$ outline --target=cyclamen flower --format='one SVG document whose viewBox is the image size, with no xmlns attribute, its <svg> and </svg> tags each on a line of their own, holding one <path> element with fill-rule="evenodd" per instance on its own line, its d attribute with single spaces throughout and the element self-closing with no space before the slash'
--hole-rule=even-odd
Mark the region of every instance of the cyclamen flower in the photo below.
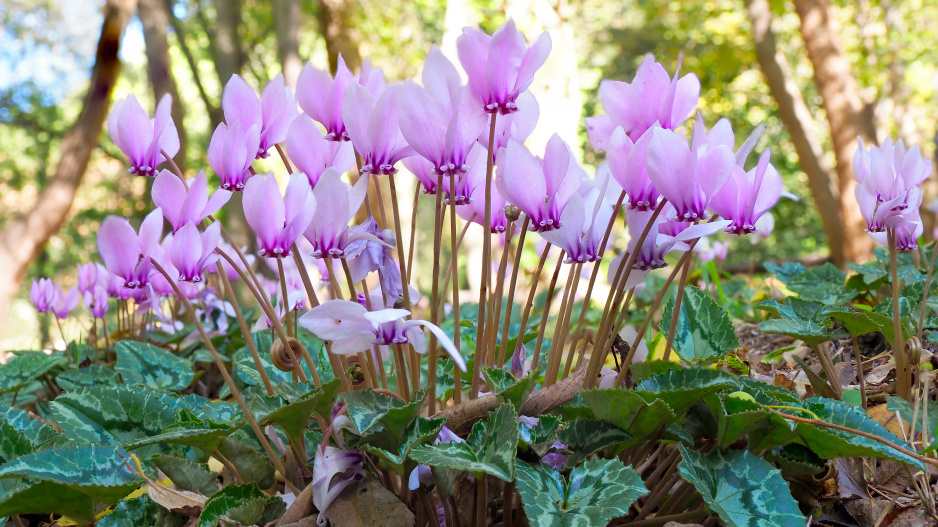
<svg viewBox="0 0 938 527">
<path fill-rule="evenodd" d="M 644 57 L 631 83 L 607 80 L 601 81 L 599 91 L 603 107 L 607 114 L 586 118 L 586 129 L 591 146 L 604 151 L 614 130 L 620 126 L 634 142 L 656 124 L 665 129 L 676 129 L 687 119 L 697 103 L 700 93 L 700 82 L 696 75 L 689 74 L 679 78 L 680 65 L 672 79 L 664 67 L 649 54 Z"/>
<path fill-rule="evenodd" d="M 367 233 L 375 238 L 363 238 L 364 245 L 357 255 L 351 258 L 348 262 L 353 281 L 357 283 L 365 279 L 370 272 L 378 271 L 381 282 L 380 289 L 389 297 L 385 301 L 385 305 L 393 305 L 403 294 L 403 284 L 398 263 L 394 258 L 395 254 L 396 239 L 394 231 L 387 229 L 379 229 L 375 220 L 369 216 L 362 224 L 349 228 L 350 235 L 354 236 L 359 233 Z M 415 297 L 412 292 L 411 299 Z"/>
<path fill-rule="evenodd" d="M 708 132 L 702 114 L 698 111 L 692 132 L 691 149 L 700 152 L 723 145 L 731 149 L 735 149 L 735 135 L 728 119 L 722 117 Z M 735 163 L 743 169 L 749 156 L 764 133 L 765 127 L 764 123 L 754 128 L 735 154 Z"/>
<path fill-rule="evenodd" d="M 490 225 L 484 226 L 486 196 L 485 191 L 486 164 L 485 162 L 486 150 L 477 146 L 473 151 L 472 169 L 460 179 L 456 180 L 457 213 L 464 219 L 479 224 L 493 233 L 502 233 L 506 231 L 508 223 L 508 219 L 505 212 L 506 201 L 496 184 L 491 187 Z M 447 192 L 447 198 L 443 199 L 448 205 L 449 201 L 448 196 L 452 194 L 449 190 L 449 178 L 444 178 L 444 186 Z"/>
<path fill-rule="evenodd" d="M 78 282 L 77 286 L 80 293 L 85 294 L 92 291 L 97 286 L 101 286 L 106 288 L 110 274 L 104 266 L 99 263 L 92 262 L 78 265 Z"/>
<path fill-rule="evenodd" d="M 129 173 L 147 176 L 155 175 L 157 167 L 164 161 L 163 150 L 171 159 L 178 153 L 180 146 L 177 130 L 171 116 L 172 98 L 167 94 L 159 101 L 152 121 L 133 95 L 115 102 L 107 120 L 108 133 L 115 144 L 129 159 L 130 163 Z"/>
<path fill-rule="evenodd" d="M 712 245 L 703 240 L 702 243 L 698 243 L 694 248 L 694 252 L 698 254 L 701 262 L 708 262 L 716 260 L 722 261 L 727 258 L 729 245 L 727 242 L 719 241 L 713 243 Z"/>
<path fill-rule="evenodd" d="M 246 128 L 240 120 L 229 125 L 225 123 L 219 124 L 212 136 L 208 150 L 208 159 L 212 168 L 221 180 L 221 188 L 225 190 L 240 191 L 244 189 L 246 181 L 252 176 L 251 168 L 260 144 L 260 127 L 256 124 L 251 124 Z"/>
<path fill-rule="evenodd" d="M 549 231 L 560 227 L 563 208 L 579 188 L 586 173 L 577 163 L 569 148 L 559 136 L 554 134 L 548 142 L 543 160 L 534 156 L 518 141 L 511 139 L 505 149 L 499 152 L 497 185 L 500 192 L 511 204 L 516 206 L 531 218 L 529 229 L 536 232 Z"/>
<path fill-rule="evenodd" d="M 312 500 L 319 513 L 316 523 L 321 527 L 327 522 L 323 516 L 331 504 L 351 482 L 363 479 L 365 475 L 364 466 L 364 455 L 357 451 L 350 451 L 328 446 L 317 448 L 314 462 L 312 480 Z"/>
<path fill-rule="evenodd" d="M 862 215 L 867 222 L 868 232 L 873 233 L 885 232 L 889 228 L 906 222 L 905 216 L 909 214 L 916 214 L 922 202 L 922 190 L 918 187 L 913 187 L 888 200 L 881 201 L 879 194 L 874 186 L 873 178 L 868 177 L 855 187 L 855 195 Z"/>
<path fill-rule="evenodd" d="M 904 222 L 895 226 L 896 239 L 895 242 L 897 250 L 901 252 L 914 250 L 918 249 L 918 238 L 924 233 L 924 227 L 919 214 L 917 210 L 904 217 Z M 875 232 L 870 233 L 874 240 L 881 246 L 888 247 L 888 235 L 884 232 Z"/>
<path fill-rule="evenodd" d="M 457 50 L 460 62 L 469 79 L 469 85 L 476 97 L 480 99 L 486 112 L 505 114 L 517 111 L 518 107 L 516 103 L 518 96 L 529 88 L 537 71 L 545 62 L 551 50 L 551 38 L 545 30 L 529 49 L 523 35 L 516 29 L 514 21 L 510 20 L 490 36 L 476 29 L 467 27 L 463 29 L 463 33 L 457 40 Z"/>
<path fill-rule="evenodd" d="M 566 255 L 565 263 L 576 263 L 593 262 L 600 259 L 600 244 L 614 212 L 612 206 L 603 200 L 603 190 L 591 186 L 583 196 L 579 193 L 574 194 L 564 209 L 561 219 L 562 224 L 558 229 L 541 233 L 542 237 L 563 249 Z"/>
<path fill-rule="evenodd" d="M 327 169 L 322 175 L 318 184 L 312 191 L 317 207 L 304 233 L 307 240 L 311 243 L 313 248 L 312 255 L 316 258 L 344 258 L 354 256 L 364 248 L 364 239 L 378 240 L 368 233 L 351 233 L 348 224 L 355 215 L 366 197 L 368 178 L 361 176 L 354 187 L 342 181 L 339 173 L 334 169 Z"/>
<path fill-rule="evenodd" d="M 387 175 L 396 173 L 398 169 L 394 167 L 397 162 L 416 153 L 414 149 L 406 143 L 400 130 L 398 121 L 402 95 L 401 86 L 389 86 L 377 99 L 362 86 L 355 84 L 348 87 L 342 107 L 342 115 L 349 136 L 353 144 L 364 160 L 360 172 L 364 174 Z"/>
<path fill-rule="evenodd" d="M 34 279 L 31 287 L 29 296 L 30 300 L 34 305 L 39 313 L 44 313 L 49 311 L 56 300 L 56 295 L 57 285 L 52 279 L 46 278 L 41 278 L 38 282 Z"/>
<path fill-rule="evenodd" d="M 735 165 L 735 159 L 733 151 L 725 145 L 705 149 L 691 150 L 684 138 L 670 130 L 656 128 L 651 130 L 652 137 L 649 142 L 645 158 L 645 164 L 650 181 L 658 190 L 674 207 L 677 219 L 695 221 L 707 218 L 706 210 L 711 199 L 725 184 Z"/>
<path fill-rule="evenodd" d="M 199 224 L 206 218 L 219 210 L 227 203 L 231 196 L 231 192 L 223 189 L 218 190 L 209 197 L 207 179 L 204 171 L 200 171 L 192 181 L 188 190 L 181 180 L 169 171 L 163 170 L 155 179 L 151 190 L 151 194 L 154 204 L 163 210 L 163 215 L 172 227 L 174 233 L 178 231 L 185 225 L 189 223 Z"/>
<path fill-rule="evenodd" d="M 568 449 L 568 445 L 559 441 L 555 441 L 551 446 L 549 452 L 541 458 L 542 463 L 555 470 L 559 471 L 563 469 L 569 455 L 562 453 Z"/>
<path fill-rule="evenodd" d="M 523 143 L 533 132 L 539 119 L 539 106 L 535 97 L 529 90 L 520 94 L 516 101 L 517 111 L 498 117 L 495 124 L 495 139 L 492 151 L 497 153 L 498 150 L 506 146 L 511 138 Z M 478 140 L 481 146 L 488 148 L 490 129 L 484 126 Z"/>
<path fill-rule="evenodd" d="M 731 234 L 740 235 L 756 232 L 756 224 L 760 217 L 777 204 L 781 196 L 783 182 L 777 171 L 769 162 L 771 152 L 768 148 L 762 154 L 756 167 L 747 172 L 739 165 L 734 166 L 726 183 L 712 198 L 710 204 L 711 210 L 725 219 L 731 220 L 732 224 L 725 230 Z"/>
<path fill-rule="evenodd" d="M 628 199 L 627 208 L 643 211 L 656 209 L 660 198 L 660 194 L 657 188 L 651 183 L 645 165 L 645 161 L 648 144 L 652 137 L 652 133 L 645 133 L 634 144 L 620 125 L 612 134 L 608 143 L 607 158 L 610 170 L 617 183 L 625 190 Z"/>
<path fill-rule="evenodd" d="M 462 86 L 458 72 L 435 45 L 427 56 L 423 72 L 423 88 L 411 83 L 402 87 L 403 107 L 399 117 L 400 130 L 406 140 L 419 155 L 431 162 L 437 174 L 465 174 L 469 169 L 467 159 L 472 148 L 486 124 L 486 118 L 478 104 Z"/>
<path fill-rule="evenodd" d="M 57 284 L 53 302 L 49 310 L 59 319 L 64 319 L 68 317 L 71 311 L 75 309 L 79 301 L 79 295 L 78 291 L 75 287 L 69 288 L 67 292 L 62 290 Z"/>
<path fill-rule="evenodd" d="M 419 156 L 411 156 L 402 161 L 406 169 L 414 175 L 422 186 L 422 194 L 435 195 L 438 190 L 439 174 L 437 174 L 436 169 L 432 163 L 424 158 Z"/>
<path fill-rule="evenodd" d="M 858 138 L 859 146 L 853 158 L 853 170 L 858 183 L 865 185 L 876 193 L 876 198 L 879 203 L 892 202 L 892 208 L 907 208 L 910 190 L 917 187 L 931 174 L 933 167 L 930 160 L 922 158 L 917 145 L 907 150 L 903 141 L 900 139 L 894 143 L 891 138 L 887 138 L 881 147 L 873 146 L 867 151 L 862 139 Z M 902 202 L 895 202 L 894 199 L 901 196 L 905 198 Z"/>
<path fill-rule="evenodd" d="M 106 288 L 100 285 L 96 285 L 93 289 L 93 291 L 90 290 L 83 294 L 83 299 L 86 307 L 91 311 L 94 318 L 103 318 L 106 314 L 109 308 L 109 300 Z"/>
<path fill-rule="evenodd" d="M 156 208 L 146 216 L 140 226 L 139 235 L 125 218 L 110 215 L 102 222 L 97 235 L 97 248 L 107 270 L 123 279 L 123 287 L 132 289 L 143 288 L 147 284 L 151 269 L 150 257 L 153 251 L 159 252 L 159 246 L 162 229 L 163 218 L 161 208 Z"/>
<path fill-rule="evenodd" d="M 249 86 L 243 78 L 236 74 L 229 79 L 222 96 L 222 107 L 228 125 L 240 121 L 245 128 L 256 124 L 259 130 L 259 146 L 254 154 L 256 158 L 265 158 L 269 156 L 268 149 L 284 141 L 288 130 L 293 120 L 299 113 L 292 91 L 285 83 L 283 76 L 279 74 L 266 85 L 259 99 L 254 89 Z"/>
<path fill-rule="evenodd" d="M 354 77 L 340 54 L 338 58 L 337 69 L 334 79 L 328 72 L 317 69 L 310 64 L 306 64 L 297 80 L 296 98 L 303 111 L 313 119 L 323 125 L 327 131 L 325 138 L 331 141 L 350 141 L 343 119 L 343 103 L 349 86 L 354 83 L 362 85 L 372 96 L 377 97 L 383 90 L 385 86 L 384 74 L 380 68 L 372 68 L 367 60 L 363 63 L 360 75 Z"/>
<path fill-rule="evenodd" d="M 215 263 L 219 257 L 214 251 L 218 244 L 220 236 L 220 224 L 216 222 L 210 224 L 201 234 L 195 224 L 190 222 L 186 224 L 173 235 L 173 242 L 168 252 L 169 258 L 178 271 L 180 280 L 191 282 L 202 282 L 202 274 L 204 270 Z"/>
<path fill-rule="evenodd" d="M 450 355 L 461 370 L 465 371 L 465 363 L 452 341 L 440 328 L 429 322 L 421 320 L 403 320 L 411 312 L 401 309 L 385 309 L 370 311 L 359 303 L 346 300 L 334 299 L 315 307 L 301 317 L 298 324 L 322 339 L 332 341 L 332 352 L 339 354 L 352 354 L 370 349 L 372 345 L 398 345 L 410 343 L 417 353 L 424 354 L 427 350 L 426 338 L 420 326 L 425 326 L 436 336 L 440 344 Z"/>
<path fill-rule="evenodd" d="M 330 141 L 323 137 L 319 129 L 308 116 L 300 115 L 293 122 L 286 135 L 286 145 L 288 154 L 296 166 L 297 170 L 305 175 L 311 187 L 315 188 L 322 173 L 328 168 L 332 167 L 343 173 L 349 170 L 355 163 L 353 147 L 350 143 Z"/>
<path fill-rule="evenodd" d="M 316 201 L 303 174 L 291 174 L 286 190 L 285 196 L 281 196 L 277 182 L 272 174 L 254 176 L 247 182 L 243 204 L 245 217 L 258 239 L 260 256 L 271 257 L 282 257 L 288 255 L 293 244 L 308 226 L 316 208 Z"/>
</svg>

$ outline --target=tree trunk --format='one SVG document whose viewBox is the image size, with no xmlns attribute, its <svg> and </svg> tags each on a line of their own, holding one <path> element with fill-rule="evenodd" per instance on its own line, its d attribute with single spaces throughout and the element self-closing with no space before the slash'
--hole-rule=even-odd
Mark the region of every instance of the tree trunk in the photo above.
<svg viewBox="0 0 938 527">
<path fill-rule="evenodd" d="M 790 76 L 788 64 L 783 54 L 776 49 L 775 36 L 771 27 L 771 8 L 768 0 L 745 0 L 750 20 L 757 59 L 773 98 L 776 102 L 780 117 L 794 144 L 801 168 L 805 172 L 814 202 L 819 212 L 833 260 L 837 266 L 843 267 L 846 261 L 845 244 L 847 234 L 841 212 L 837 176 L 824 160 L 822 147 L 816 135 L 816 126 L 797 86 Z M 852 193 L 848 198 L 853 199 Z"/>
<path fill-rule="evenodd" d="M 61 154 L 53 176 L 40 193 L 35 204 L 28 212 L 8 224 L 0 234 L 0 326 L 6 321 L 10 306 L 28 267 L 48 240 L 64 223 L 89 162 L 92 151 L 98 143 L 110 105 L 112 92 L 120 69 L 119 51 L 122 33 L 136 6 L 136 0 L 107 0 L 105 14 L 88 90 L 84 98 L 81 112 L 71 129 L 65 135 L 60 146 Z"/>
<path fill-rule="evenodd" d="M 164 95 L 169 94 L 172 98 L 172 116 L 178 132 L 180 143 L 179 154 L 175 160 L 180 169 L 185 173 L 187 166 L 186 152 L 187 138 L 183 121 L 184 112 L 183 106 L 171 68 L 167 31 L 170 23 L 166 5 L 164 0 L 138 0 L 138 14 L 143 26 L 147 60 L 147 74 L 153 89 L 156 105 Z"/>
<path fill-rule="evenodd" d="M 286 83 L 289 87 L 295 87 L 297 79 L 303 66 L 303 62 L 299 54 L 299 28 L 302 14 L 298 0 L 275 0 L 273 5 L 274 13 L 274 22 L 277 41 L 278 56 Z"/>
<path fill-rule="evenodd" d="M 358 45 L 360 40 L 355 21 L 356 10 L 360 4 L 354 0 L 319 0 L 319 21 L 321 32 L 324 37 L 332 71 L 336 71 L 338 55 L 341 54 L 350 70 L 355 71 L 360 67 L 362 61 Z"/>
<path fill-rule="evenodd" d="M 801 33 L 813 67 L 815 83 L 823 101 L 823 106 L 830 127 L 836 162 L 840 207 L 847 233 L 844 243 L 844 253 L 849 261 L 864 261 L 872 256 L 873 240 L 864 233 L 866 224 L 856 204 L 854 191 L 856 184 L 852 171 L 852 159 L 857 147 L 858 136 L 868 144 L 876 144 L 876 134 L 871 108 L 866 106 L 861 99 L 856 81 L 852 74 L 851 65 L 838 35 L 838 26 L 835 20 L 828 0 L 793 0 L 801 22 Z"/>
<path fill-rule="evenodd" d="M 220 84 L 224 87 L 232 75 L 241 73 L 244 61 L 244 53 L 240 43 L 239 29 L 241 22 L 241 10 L 239 0 L 214 0 L 213 3 L 216 13 L 214 29 L 214 44 L 213 48 L 215 61 L 215 68 L 218 75 Z"/>
</svg>

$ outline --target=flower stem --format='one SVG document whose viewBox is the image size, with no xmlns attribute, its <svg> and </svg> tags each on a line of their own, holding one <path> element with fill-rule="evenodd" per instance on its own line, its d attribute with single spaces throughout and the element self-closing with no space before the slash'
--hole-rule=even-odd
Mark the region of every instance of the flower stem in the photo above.
<svg viewBox="0 0 938 527">
<path fill-rule="evenodd" d="M 545 334 L 546 332 L 546 327 L 552 302 L 555 295 L 555 290 L 558 277 L 563 263 L 565 252 L 561 251 L 557 259 L 557 263 L 548 288 L 547 296 L 545 300 L 545 304 L 541 313 L 541 318 L 533 356 L 531 369 L 536 371 Z"/>
<path fill-rule="evenodd" d="M 274 396 L 274 391 L 266 370 L 261 360 L 252 335 L 249 329 L 225 270 L 220 261 L 217 261 L 216 266 L 224 284 L 224 288 L 235 311 L 236 317 L 241 331 L 256 367 L 260 375 L 268 396 Z"/>
<path fill-rule="evenodd" d="M 520 261 L 523 251 L 525 237 L 530 220 L 529 216 L 525 215 L 516 246 L 515 256 L 512 267 L 512 271 L 507 298 L 508 298 L 506 309 L 501 332 L 501 342 L 498 353 L 497 364 L 504 364 L 506 357 L 509 330 L 512 313 L 514 305 L 514 298 L 518 275 L 520 270 Z M 523 338 L 523 330 L 519 334 L 519 338 Z"/>
<path fill-rule="evenodd" d="M 906 400 L 911 402 L 910 374 L 908 360 L 905 351 L 904 337 L 901 326 L 901 312 L 899 303 L 900 285 L 897 268 L 896 233 L 894 228 L 887 228 L 887 240 L 890 256 L 890 268 L 892 287 L 892 295 L 894 338 L 894 357 L 896 368 L 896 394 Z"/>
<path fill-rule="evenodd" d="M 440 251 L 442 243 L 442 187 L 443 175 L 438 175 L 435 199 L 433 245 L 433 267 L 432 274 L 433 280 L 431 288 L 430 315 L 431 322 L 439 327 L 442 310 L 439 306 L 440 302 Z M 431 332 L 428 350 L 428 392 L 429 415 L 433 415 L 435 411 L 436 399 L 436 389 L 437 337 Z M 454 394 L 459 391 L 459 378 L 457 377 L 457 382 Z M 458 347 L 458 338 L 455 343 Z"/>
<path fill-rule="evenodd" d="M 681 306 L 684 290 L 687 285 L 688 276 L 692 263 L 692 259 L 688 257 L 681 269 L 681 274 L 675 298 L 667 337 L 665 350 L 663 356 L 663 360 L 669 360 L 677 325 L 679 319 Z"/>
<path fill-rule="evenodd" d="M 552 338 L 551 347 L 544 382 L 545 387 L 556 383 L 559 372 L 559 367 L 563 354 L 565 336 L 574 305 L 574 299 L 579 282 L 580 263 L 571 264 L 560 309 L 557 316 L 554 334 Z"/>
<path fill-rule="evenodd" d="M 476 352 L 475 369 L 480 368 L 480 343 L 485 344 L 485 324 L 488 289 L 491 271 L 490 267 L 491 253 L 491 236 L 490 229 L 492 212 L 491 207 L 492 185 L 494 162 L 494 149 L 497 112 L 492 112 L 490 121 L 486 171 L 485 192 L 484 196 L 485 202 L 483 224 L 483 260 L 482 278 L 479 296 L 476 341 Z M 479 380 L 475 376 L 472 381 L 472 387 L 470 391 L 470 398 L 475 399 L 478 394 Z M 484 358 L 484 350 L 481 350 L 482 355 Z M 474 374 L 478 376 L 478 370 Z"/>
<path fill-rule="evenodd" d="M 925 285 L 921 305 L 917 335 L 919 340 L 923 341 L 923 336 L 925 315 L 927 306 L 926 305 L 930 290 L 930 284 L 936 260 L 936 256 L 938 256 L 938 244 L 933 245 L 933 253 L 927 271 Z"/>
<path fill-rule="evenodd" d="M 409 279 L 405 256 L 405 250 L 401 225 L 399 208 L 396 188 L 394 174 L 389 174 L 388 178 L 392 205 L 392 210 L 398 255 L 398 260 L 403 286 L 404 309 L 410 310 L 411 306 L 409 290 Z"/>
</svg>

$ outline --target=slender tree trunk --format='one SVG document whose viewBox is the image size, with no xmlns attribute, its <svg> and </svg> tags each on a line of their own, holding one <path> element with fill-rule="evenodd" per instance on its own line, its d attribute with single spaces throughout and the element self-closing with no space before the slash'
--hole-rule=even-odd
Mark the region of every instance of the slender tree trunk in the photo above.
<svg viewBox="0 0 938 527">
<path fill-rule="evenodd" d="M 319 0 L 319 20 L 320 28 L 325 41 L 329 57 L 331 71 L 336 71 L 338 55 L 341 54 L 350 70 L 356 71 L 360 66 L 362 61 L 359 49 L 359 42 L 360 38 L 356 26 L 356 12 L 360 3 L 354 0 Z"/>
<path fill-rule="evenodd" d="M 275 0 L 273 5 L 274 13 L 274 21 L 277 43 L 278 56 L 287 86 L 295 87 L 297 79 L 303 66 L 303 62 L 299 54 L 299 30 L 302 13 L 298 0 Z"/>
<path fill-rule="evenodd" d="M 178 132 L 180 143 L 179 155 L 174 160 L 184 173 L 187 167 L 186 159 L 187 136 L 183 122 L 184 110 L 184 104 L 180 97 L 174 77 L 172 73 L 167 31 L 170 24 L 166 3 L 162 0 L 138 0 L 138 14 L 143 26 L 147 60 L 147 74 L 153 89 L 156 105 L 164 95 L 169 94 L 172 98 L 172 116 Z"/>
<path fill-rule="evenodd" d="M 212 123 L 213 128 L 219 123 L 223 121 L 223 116 L 218 105 L 214 104 L 208 94 L 205 88 L 194 56 L 188 44 L 186 37 L 186 33 L 181 21 L 176 17 L 172 10 L 173 0 L 164 0 L 169 20 L 176 38 L 176 42 L 186 61 L 187 65 L 197 89 Z"/>
<path fill-rule="evenodd" d="M 792 140 L 799 158 L 800 165 L 807 177 L 812 196 L 820 215 L 832 258 L 837 266 L 843 267 L 846 261 L 845 244 L 847 234 L 841 212 L 836 172 L 824 161 L 822 148 L 817 136 L 816 125 L 795 82 L 791 79 L 789 67 L 783 54 L 776 49 L 775 36 L 771 27 L 771 8 L 768 0 L 745 0 L 752 28 L 753 38 L 757 59 L 771 93 L 778 107 L 779 114 Z"/>
<path fill-rule="evenodd" d="M 60 146 L 61 154 L 53 176 L 40 193 L 34 206 L 22 216 L 8 223 L 0 234 L 0 327 L 6 321 L 10 306 L 28 267 L 48 240 L 64 223 L 89 162 L 91 154 L 98 142 L 110 106 L 112 93 L 120 70 L 119 51 L 122 33 L 136 6 L 136 0 L 108 0 L 105 6 L 105 14 L 88 90 L 84 98 L 81 112 L 72 127 L 65 135 Z"/>
<path fill-rule="evenodd" d="M 867 226 L 855 202 L 855 190 L 856 182 L 852 170 L 852 159 L 857 147 L 857 137 L 862 138 L 866 144 L 876 144 L 876 132 L 871 109 L 863 102 L 847 56 L 838 34 L 838 25 L 834 19 L 831 6 L 828 0 L 793 0 L 801 22 L 801 32 L 808 54 L 813 66 L 815 83 L 823 101 L 823 105 L 830 128 L 836 163 L 840 206 L 847 233 L 844 245 L 844 253 L 849 261 L 864 261 L 872 256 L 873 240 L 863 232 Z"/>
</svg>

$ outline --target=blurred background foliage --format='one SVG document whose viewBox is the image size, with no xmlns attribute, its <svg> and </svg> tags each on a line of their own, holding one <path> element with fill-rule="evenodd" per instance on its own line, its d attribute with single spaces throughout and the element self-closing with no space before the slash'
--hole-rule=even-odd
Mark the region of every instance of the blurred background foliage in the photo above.
<svg viewBox="0 0 938 527">
<path fill-rule="evenodd" d="M 351 51 L 383 68 L 390 81 L 419 78 L 422 60 L 431 45 L 438 44 L 455 60 L 454 42 L 462 26 L 476 23 L 491 32 L 511 16 L 531 38 L 544 29 L 551 30 L 557 64 L 543 69 L 535 86 L 545 130 L 531 140 L 536 153 L 554 130 L 576 145 L 586 164 L 596 166 L 603 156 L 588 146 L 582 118 L 602 112 L 597 90 L 601 78 L 630 81 L 644 54 L 652 53 L 672 72 L 683 54 L 682 72 L 697 73 L 703 85 L 699 108 L 709 127 L 723 116 L 731 120 L 739 142 L 759 123 L 766 123 L 766 132 L 756 151 L 772 147 L 772 159 L 797 201 L 784 199 L 775 210 L 775 235 L 755 246 L 746 239 L 733 240 L 725 267 L 747 269 L 751 260 L 824 258 L 829 252 L 820 220 L 790 138 L 756 59 L 749 14 L 744 0 L 366 0 L 180 0 L 154 0 L 170 15 L 167 30 L 171 76 L 176 80 L 188 144 L 184 163 L 189 174 L 208 165 L 205 154 L 217 115 L 225 69 L 219 63 L 219 27 L 234 14 L 236 68 L 254 87 L 261 87 L 284 67 L 278 24 L 286 17 L 295 24 L 295 51 L 301 60 L 325 69 L 336 51 Z M 60 140 L 78 115 L 101 28 L 103 0 L 3 0 L 0 9 L 0 226 L 29 210 L 55 167 Z M 938 106 L 937 2 L 933 0 L 833 0 L 832 10 L 864 102 L 872 108 L 879 140 L 895 134 L 921 147 L 926 156 L 933 157 Z M 93 234 L 106 214 L 141 215 L 149 208 L 147 180 L 127 176 L 121 155 L 103 132 L 63 227 L 50 239 L 28 270 L 27 277 L 56 276 L 70 286 L 75 280 L 74 265 L 96 257 Z M 826 127 L 825 116 L 792 2 L 770 0 L 777 47 L 819 130 Z M 133 92 L 151 112 L 156 103 L 148 73 L 142 9 L 129 21 L 120 51 L 123 68 L 114 92 L 116 99 Z M 21 287 L 1 349 L 31 345 L 43 330 L 25 300 L 29 287 Z M 834 164 L 828 132 L 819 134 L 828 165 Z M 433 221 L 429 209 L 420 215 L 420 222 Z M 931 186 L 925 203 L 936 194 Z"/>
</svg>

